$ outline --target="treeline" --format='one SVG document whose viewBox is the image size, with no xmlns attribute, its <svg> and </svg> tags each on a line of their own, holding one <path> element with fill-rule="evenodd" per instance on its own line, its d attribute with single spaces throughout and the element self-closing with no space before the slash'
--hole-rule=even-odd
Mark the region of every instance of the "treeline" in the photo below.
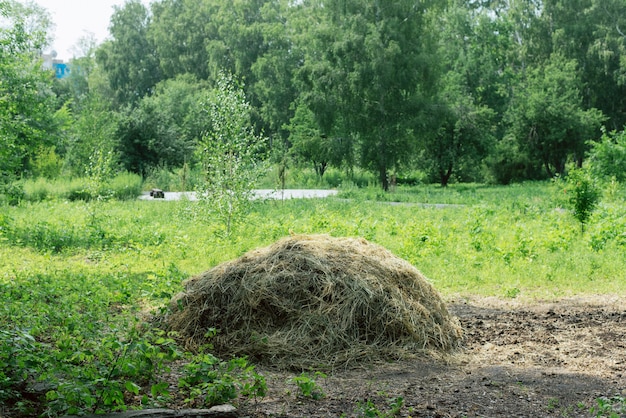
<svg viewBox="0 0 626 418">
<path fill-rule="evenodd" d="M 221 0 L 155 0 L 148 9 L 138 0 L 131 0 L 115 10 L 110 23 L 111 38 L 100 45 L 85 42 L 81 57 L 71 61 L 71 77 L 57 81 L 41 75 L 34 58 L 44 45 L 48 29 L 45 12 L 10 1 L 0 1 L 0 10 L 6 22 L 1 31 L 0 137 L 1 171 L 21 175 L 79 175 L 102 161 L 144 175 L 157 168 L 198 167 L 200 147 L 214 125 L 207 107 L 223 74 L 231 74 L 249 104 L 249 120 L 257 135 L 267 138 L 264 153 L 278 165 L 308 164 L 322 177 L 328 167 L 375 172 L 383 189 L 418 172 L 445 186 L 450 181 L 485 181 L 501 183 L 550 177 L 565 173 L 569 164 L 581 166 L 594 142 L 601 141 L 602 131 L 621 131 L 626 121 L 626 4 L 621 0 Z"/>
</svg>

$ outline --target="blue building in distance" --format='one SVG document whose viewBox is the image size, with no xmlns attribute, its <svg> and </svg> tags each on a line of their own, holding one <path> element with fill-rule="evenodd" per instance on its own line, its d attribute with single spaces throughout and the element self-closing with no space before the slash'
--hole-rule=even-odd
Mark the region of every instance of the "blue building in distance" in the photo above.
<svg viewBox="0 0 626 418">
<path fill-rule="evenodd" d="M 57 79 L 61 79 L 69 75 L 71 70 L 70 69 L 68 65 L 62 62 L 56 62 L 58 63 L 53 63 L 52 66 L 55 71 L 55 75 Z"/>
<path fill-rule="evenodd" d="M 52 53 L 42 55 L 43 61 L 43 65 L 44 69 L 53 70 L 57 79 L 61 79 L 66 77 L 70 75 L 71 70 L 68 64 L 63 62 L 64 61 L 56 58 L 57 55 L 55 51 L 50 52 Z"/>
</svg>

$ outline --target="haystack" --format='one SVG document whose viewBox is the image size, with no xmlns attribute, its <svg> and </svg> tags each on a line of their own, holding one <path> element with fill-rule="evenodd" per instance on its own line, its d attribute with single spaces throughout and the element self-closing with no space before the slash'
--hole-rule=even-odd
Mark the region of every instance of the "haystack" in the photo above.
<svg viewBox="0 0 626 418">
<path fill-rule="evenodd" d="M 386 358 L 397 358 L 433 350 L 446 352 L 458 347 L 462 334 L 458 320 L 450 315 L 436 290 L 416 268 L 380 246 L 355 238 L 334 238 L 324 235 L 287 237 L 268 247 L 252 251 L 233 261 L 227 262 L 185 282 L 185 291 L 173 298 L 167 323 L 170 329 L 176 330 L 191 344 L 211 343 L 219 356 L 247 356 L 254 361 L 283 368 L 300 369 L 330 367 Z M 220 331 L 207 342 L 205 335 L 211 327 Z"/>
</svg>

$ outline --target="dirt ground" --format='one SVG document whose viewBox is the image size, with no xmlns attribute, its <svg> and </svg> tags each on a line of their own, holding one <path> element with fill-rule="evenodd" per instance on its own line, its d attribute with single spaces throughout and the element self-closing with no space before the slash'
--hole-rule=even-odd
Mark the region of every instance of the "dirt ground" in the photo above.
<svg viewBox="0 0 626 418">
<path fill-rule="evenodd" d="M 292 383 L 286 383 L 293 374 L 260 369 L 266 377 L 269 390 L 268 396 L 261 401 L 240 406 L 239 412 L 241 417 L 346 417 L 375 416 L 392 411 L 389 402 L 401 397 L 404 403 L 397 416 L 410 417 L 576 417 L 596 416 L 589 411 L 599 397 L 626 397 L 626 298 L 602 296 L 529 303 L 515 300 L 477 299 L 448 301 L 448 309 L 461 320 L 466 336 L 463 351 L 445 360 L 408 360 L 328 373 L 328 377 L 317 381 L 326 396 L 317 401 L 299 396 L 300 390 Z M 615 416 L 626 416 L 625 410 Z"/>
</svg>

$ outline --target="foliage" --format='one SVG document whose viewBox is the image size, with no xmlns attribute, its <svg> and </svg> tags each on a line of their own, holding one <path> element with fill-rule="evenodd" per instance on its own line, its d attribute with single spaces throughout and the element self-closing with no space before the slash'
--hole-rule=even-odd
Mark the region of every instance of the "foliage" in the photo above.
<svg viewBox="0 0 626 418">
<path fill-rule="evenodd" d="M 201 138 L 198 153 L 206 177 L 198 190 L 203 209 L 208 210 L 208 216 L 217 216 L 223 223 L 227 235 L 229 235 L 232 227 L 248 209 L 254 185 L 265 172 L 264 155 L 265 139 L 254 134 L 250 122 L 250 108 L 243 95 L 243 91 L 236 86 L 234 80 L 229 76 L 223 75 L 212 95 L 204 105 L 210 121 L 206 134 Z"/>
<path fill-rule="evenodd" d="M 421 122 L 416 119 L 423 96 L 423 91 L 428 90 L 436 74 L 428 71 L 434 43 L 422 8 L 416 8 L 412 1 L 398 1 L 391 4 L 362 1 L 311 2 L 310 12 L 318 24 L 310 26 L 305 38 L 305 62 L 297 74 L 303 85 L 303 99 L 314 114 L 323 135 L 357 139 L 361 166 L 377 174 L 384 190 L 388 190 L 390 183 L 390 173 L 409 161 L 415 144 L 413 136 Z"/>
<path fill-rule="evenodd" d="M 324 379 L 327 377 L 324 373 L 317 371 L 312 377 L 309 373 L 304 373 L 291 379 L 291 380 L 299 389 L 302 396 L 313 399 L 317 400 L 322 399 L 325 395 L 323 390 L 316 381 L 320 378 Z"/>
<path fill-rule="evenodd" d="M 603 135 L 599 141 L 590 141 L 591 148 L 588 154 L 588 162 L 591 173 L 596 177 L 606 179 L 612 178 L 623 183 L 626 179 L 626 131 L 618 131 L 608 132 L 603 128 Z"/>
<path fill-rule="evenodd" d="M 208 407 L 227 403 L 241 395 L 255 398 L 264 397 L 267 391 L 265 378 L 254 370 L 254 366 L 249 364 L 245 358 L 236 358 L 225 362 L 208 353 L 195 355 L 184 367 L 183 374 L 179 381 L 179 387 L 186 395 L 185 403 L 197 406 Z"/>
<path fill-rule="evenodd" d="M 564 175 L 567 162 L 571 159 L 581 161 L 584 156 L 586 141 L 596 135 L 605 117 L 596 109 L 583 110 L 580 90 L 580 82 L 575 61 L 567 60 L 557 54 L 553 54 L 544 66 L 529 69 L 525 77 L 514 90 L 513 101 L 507 112 L 506 120 L 510 125 L 510 133 L 518 143 L 521 151 L 527 153 L 531 160 L 544 168 L 548 176 L 552 178 L 555 174 Z"/>
<path fill-rule="evenodd" d="M 616 396 L 612 397 L 601 397 L 596 399 L 596 405 L 589 410 L 594 416 L 599 417 L 604 417 L 617 418 L 623 415 L 626 411 L 626 400 L 621 396 Z"/>
<path fill-rule="evenodd" d="M 130 0 L 122 6 L 116 6 L 112 16 L 109 28 L 112 38 L 101 45 L 96 52 L 96 61 L 105 71 L 116 104 L 122 109 L 128 106 L 134 107 L 146 94 L 150 94 L 162 77 L 154 43 L 148 35 L 148 29 L 151 21 L 148 9 L 138 0 Z"/>
<path fill-rule="evenodd" d="M 365 402 L 357 402 L 357 412 L 359 417 L 370 418 L 387 418 L 397 416 L 401 413 L 400 412 L 404 405 L 404 401 L 402 397 L 397 397 L 397 398 L 389 400 L 389 410 L 383 411 L 379 410 L 379 409 L 373 401 L 369 400 Z"/>
<path fill-rule="evenodd" d="M 336 157 L 343 154 L 333 149 L 333 141 L 321 133 L 315 122 L 313 113 L 305 104 L 299 104 L 288 128 L 290 132 L 289 140 L 292 145 L 291 151 L 297 160 L 301 159 L 312 164 L 317 175 L 321 179 L 331 163 L 337 167 L 340 163 Z"/>
<path fill-rule="evenodd" d="M 52 77 L 50 72 L 42 68 L 38 53 L 46 45 L 46 33 L 49 23 L 47 16 L 41 9 L 32 5 L 25 6 L 18 2 L 12 0 L 0 2 L 0 78 L 0 142 L 0 181 L 5 182 L 7 176 L 25 172 L 28 168 L 27 163 L 29 158 L 40 146 L 49 145 L 51 137 L 55 136 L 56 126 L 54 107 L 55 98 L 52 91 Z"/>
<path fill-rule="evenodd" d="M 585 224 L 587 223 L 598 203 L 600 196 L 600 192 L 596 184 L 594 179 L 586 169 L 574 169 L 568 173 L 565 191 L 569 198 L 568 202 L 572 207 L 575 218 L 580 222 L 582 231 L 584 231 Z"/>
<path fill-rule="evenodd" d="M 208 94 L 205 86 L 189 74 L 157 83 L 154 94 L 144 97 L 135 108 L 128 108 L 122 117 L 116 133 L 119 140 L 118 148 L 121 152 L 123 165 L 127 170 L 146 175 L 150 170 L 159 167 L 181 167 L 185 164 L 193 161 L 193 152 L 197 142 L 201 138 L 210 122 L 207 118 L 208 114 L 202 108 L 202 104 Z"/>
</svg>

